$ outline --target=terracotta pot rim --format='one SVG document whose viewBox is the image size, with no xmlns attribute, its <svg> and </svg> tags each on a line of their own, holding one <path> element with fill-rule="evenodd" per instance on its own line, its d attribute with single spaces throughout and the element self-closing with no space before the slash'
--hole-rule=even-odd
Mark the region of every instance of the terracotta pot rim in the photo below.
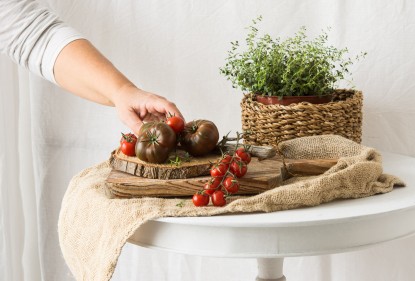
<svg viewBox="0 0 415 281">
<path fill-rule="evenodd" d="M 324 95 L 320 96 L 285 96 L 281 97 L 277 96 L 268 96 L 260 94 L 254 94 L 255 98 L 256 101 L 263 104 L 268 105 L 276 104 L 281 105 L 289 105 L 293 103 L 308 102 L 314 104 L 319 104 L 331 102 L 332 98 L 333 98 L 333 94 Z"/>
</svg>

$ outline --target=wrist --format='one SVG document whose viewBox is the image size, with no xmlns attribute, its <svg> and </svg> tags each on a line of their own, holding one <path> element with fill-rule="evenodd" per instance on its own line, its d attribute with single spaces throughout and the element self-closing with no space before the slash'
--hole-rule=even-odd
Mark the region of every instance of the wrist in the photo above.
<svg viewBox="0 0 415 281">
<path fill-rule="evenodd" d="M 109 97 L 110 102 L 111 100 L 112 106 L 117 106 L 118 103 L 124 100 L 128 100 L 127 97 L 128 96 L 132 95 L 133 93 L 136 94 L 140 92 L 142 92 L 142 90 L 136 87 L 133 83 L 128 81 L 117 88 L 115 90 L 111 91 L 111 95 Z"/>
</svg>

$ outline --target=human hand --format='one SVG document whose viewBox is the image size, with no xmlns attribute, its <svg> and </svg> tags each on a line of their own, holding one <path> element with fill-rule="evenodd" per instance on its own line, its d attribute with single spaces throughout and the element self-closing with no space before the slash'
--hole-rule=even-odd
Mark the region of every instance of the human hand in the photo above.
<svg viewBox="0 0 415 281">
<path fill-rule="evenodd" d="M 113 97 L 113 102 L 116 108 L 120 120 L 127 126 L 137 135 L 143 123 L 148 121 L 165 120 L 167 115 L 171 114 L 182 117 L 184 119 L 181 113 L 174 103 L 161 96 L 139 89 L 133 85 L 129 84 L 121 88 Z"/>
<path fill-rule="evenodd" d="M 163 120 L 170 114 L 183 117 L 176 105 L 165 98 L 155 94 L 144 91 L 138 88 L 130 81 L 106 58 L 87 40 L 83 39 L 81 40 L 76 40 L 67 45 L 59 54 L 54 65 L 54 73 L 56 82 L 63 88 L 81 97 L 104 105 L 115 106 L 120 120 L 133 132 L 137 135 L 144 121 Z"/>
</svg>

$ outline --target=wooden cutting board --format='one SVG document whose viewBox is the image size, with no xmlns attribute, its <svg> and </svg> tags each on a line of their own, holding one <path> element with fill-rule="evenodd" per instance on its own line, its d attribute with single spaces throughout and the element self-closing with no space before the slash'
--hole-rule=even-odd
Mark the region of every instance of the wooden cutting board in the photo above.
<svg viewBox="0 0 415 281">
<path fill-rule="evenodd" d="M 212 164 L 217 162 L 221 157 L 217 154 L 212 154 L 205 157 L 192 158 L 190 161 L 181 163 L 180 165 L 162 164 L 153 164 L 142 161 L 136 157 L 130 157 L 123 154 L 119 149 L 112 151 L 110 162 L 113 169 L 106 180 L 109 193 L 108 196 L 125 197 L 140 197 L 144 196 L 167 197 L 171 197 L 190 196 L 202 189 L 205 183 L 210 179 L 209 172 Z M 273 149 L 266 147 L 253 147 L 252 154 L 258 157 L 252 157 L 252 161 L 248 166 L 248 172 L 244 177 L 239 179 L 240 187 L 238 194 L 243 195 L 249 195 L 258 194 L 281 185 L 286 178 L 297 175 L 303 176 L 316 175 L 321 174 L 337 163 L 337 159 L 321 159 L 307 160 L 303 159 L 297 160 L 285 159 L 285 166 L 282 160 L 278 157 Z"/>
<path fill-rule="evenodd" d="M 198 157 L 191 157 L 183 150 L 179 147 L 169 155 L 169 159 L 163 164 L 155 164 L 143 161 L 142 161 L 137 157 L 131 157 L 122 153 L 119 148 L 115 150 L 111 153 L 110 162 L 111 167 L 115 170 L 128 173 L 140 177 L 155 179 L 179 179 L 190 178 L 209 175 L 212 164 L 217 163 L 224 151 L 234 151 L 236 148 L 236 144 L 226 143 L 219 143 L 215 149 L 209 155 Z M 260 159 L 267 159 L 276 156 L 276 149 L 269 146 L 260 146 L 250 145 L 249 148 L 251 155 Z M 180 164 L 178 164 L 170 160 L 176 160 L 180 159 Z"/>
<path fill-rule="evenodd" d="M 279 157 L 275 157 L 260 161 L 254 157 L 248 167 L 248 172 L 243 178 L 239 179 L 240 183 L 239 195 L 249 195 L 258 194 L 281 185 L 282 181 L 292 176 L 309 176 L 322 174 L 337 163 L 337 159 L 331 159 L 297 160 L 285 159 L 285 166 Z M 171 197 L 190 196 L 202 189 L 204 184 L 211 178 L 207 176 L 185 179 L 174 179 L 170 180 L 152 179 L 139 177 L 113 169 L 110 173 L 107 179 L 107 189 L 109 197 L 118 197 L 127 198 L 148 196 L 157 197 Z"/>
<path fill-rule="evenodd" d="M 113 169 L 107 179 L 107 185 L 110 192 L 114 195 L 120 197 L 137 197 L 146 196 L 171 197 L 190 196 L 203 188 L 203 186 L 211 177 L 205 176 L 183 179 L 155 179 L 140 177 Z M 282 169 L 283 165 L 279 158 L 275 157 L 259 161 L 257 157 L 253 157 L 251 162 L 248 166 L 248 171 L 246 175 L 239 179 L 240 187 L 238 194 L 242 195 L 253 194 L 258 194 L 281 185 L 282 181 Z"/>
</svg>

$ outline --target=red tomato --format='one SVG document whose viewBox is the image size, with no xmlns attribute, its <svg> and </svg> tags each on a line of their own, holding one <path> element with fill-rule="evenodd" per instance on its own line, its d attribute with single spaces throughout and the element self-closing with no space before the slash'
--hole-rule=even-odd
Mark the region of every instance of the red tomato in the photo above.
<svg viewBox="0 0 415 281">
<path fill-rule="evenodd" d="M 184 120 L 180 117 L 176 116 L 172 116 L 168 118 L 167 117 L 166 124 L 170 126 L 173 130 L 177 134 L 181 133 L 184 129 L 185 125 Z"/>
<path fill-rule="evenodd" d="M 129 156 L 135 156 L 135 146 L 137 141 L 137 137 L 133 134 L 132 133 L 126 134 L 121 133 L 122 135 L 122 137 L 120 141 L 121 147 L 121 152 L 126 155 Z"/>
<path fill-rule="evenodd" d="M 246 151 L 244 147 L 241 147 L 236 150 L 235 154 L 239 159 L 247 164 L 249 164 L 251 160 L 251 156 L 249 152 Z"/>
<path fill-rule="evenodd" d="M 221 182 L 222 179 L 220 178 L 211 178 L 211 180 L 209 182 L 211 188 L 216 188 L 216 189 L 220 186 Z"/>
<path fill-rule="evenodd" d="M 192 200 L 194 205 L 198 207 L 203 206 L 207 206 L 209 203 L 209 196 L 205 194 L 197 193 L 193 195 Z"/>
<path fill-rule="evenodd" d="M 209 195 L 212 195 L 219 187 L 221 183 L 221 178 L 211 178 L 211 180 L 204 185 L 204 192 Z"/>
<path fill-rule="evenodd" d="M 121 133 L 122 135 L 121 139 L 120 140 L 120 145 L 126 140 L 137 139 L 137 138 L 133 133 L 129 133 L 125 134 Z"/>
<path fill-rule="evenodd" d="M 216 189 L 211 187 L 209 183 L 206 183 L 203 188 L 204 192 L 208 195 L 211 196 L 216 190 Z"/>
<path fill-rule="evenodd" d="M 239 189 L 239 183 L 233 176 L 229 176 L 227 177 L 226 177 L 223 183 L 223 185 L 227 192 L 231 193 L 232 194 L 237 193 Z"/>
<path fill-rule="evenodd" d="M 242 161 L 235 161 L 231 163 L 230 168 L 231 171 L 235 176 L 239 178 L 244 176 L 247 172 L 247 165 Z"/>
<path fill-rule="evenodd" d="M 221 158 L 220 163 L 222 163 L 226 165 L 229 165 L 232 161 L 232 156 L 228 154 L 226 154 Z"/>
<path fill-rule="evenodd" d="M 224 177 L 227 172 L 229 167 L 230 166 L 222 163 L 218 163 L 211 168 L 210 172 L 211 176 L 215 178 L 219 178 Z"/>
<path fill-rule="evenodd" d="M 224 195 L 223 191 L 218 190 L 213 193 L 211 197 L 212 197 L 212 204 L 215 206 L 222 206 L 226 205 L 226 201 L 225 194 Z"/>
</svg>

